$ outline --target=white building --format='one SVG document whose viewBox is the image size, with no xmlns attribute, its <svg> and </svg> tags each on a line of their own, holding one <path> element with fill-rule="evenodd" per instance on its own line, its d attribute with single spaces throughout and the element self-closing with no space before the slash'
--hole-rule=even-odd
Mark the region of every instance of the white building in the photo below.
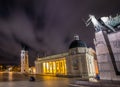
<svg viewBox="0 0 120 87">
<path fill-rule="evenodd" d="M 21 49 L 21 73 L 28 73 L 29 71 L 29 67 L 28 54 L 28 50 L 27 52 L 24 48 L 22 51 Z"/>
<path fill-rule="evenodd" d="M 48 56 L 40 58 L 37 58 L 35 62 L 36 72 L 36 74 L 41 74 L 48 75 L 46 74 L 53 75 L 59 75 L 76 76 L 80 76 L 82 78 L 94 77 L 98 72 L 95 65 L 97 65 L 95 60 L 95 52 L 92 48 L 88 48 L 84 42 L 80 40 L 79 41 L 79 36 L 75 36 L 75 40 L 73 40 L 69 47 L 69 51 L 67 53 L 63 53 L 55 55 Z"/>
</svg>

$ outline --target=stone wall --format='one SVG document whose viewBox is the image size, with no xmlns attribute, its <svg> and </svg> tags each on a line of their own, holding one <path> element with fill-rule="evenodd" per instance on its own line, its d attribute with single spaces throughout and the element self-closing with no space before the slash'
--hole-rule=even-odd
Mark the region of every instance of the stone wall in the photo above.
<svg viewBox="0 0 120 87">
<path fill-rule="evenodd" d="M 94 40 L 96 51 L 98 62 L 99 67 L 100 77 L 102 80 L 120 80 L 120 32 L 117 32 L 108 34 L 104 31 L 100 31 L 95 33 L 95 38 Z"/>
</svg>

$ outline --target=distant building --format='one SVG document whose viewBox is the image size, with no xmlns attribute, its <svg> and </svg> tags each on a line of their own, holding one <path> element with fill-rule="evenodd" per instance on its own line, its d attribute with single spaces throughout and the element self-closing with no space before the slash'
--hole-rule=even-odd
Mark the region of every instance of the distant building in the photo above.
<svg viewBox="0 0 120 87">
<path fill-rule="evenodd" d="M 22 49 L 21 52 L 21 73 L 28 73 L 29 71 L 29 64 L 28 55 L 28 51 L 24 49 Z"/>
<path fill-rule="evenodd" d="M 37 58 L 35 62 L 36 72 L 36 74 L 53 75 L 61 75 L 76 76 L 80 76 L 82 78 L 94 77 L 98 71 L 98 70 L 97 66 L 95 66 L 97 62 L 96 63 L 95 56 L 95 52 L 92 48 L 88 48 L 84 42 L 80 40 L 79 41 L 79 36 L 76 35 L 75 38 L 75 40 L 73 40 L 69 47 L 69 51 L 67 53 L 63 53 L 55 55 L 48 56 L 40 58 Z"/>
<path fill-rule="evenodd" d="M 34 66 L 30 67 L 29 68 L 29 74 L 36 74 L 36 70 Z"/>
</svg>

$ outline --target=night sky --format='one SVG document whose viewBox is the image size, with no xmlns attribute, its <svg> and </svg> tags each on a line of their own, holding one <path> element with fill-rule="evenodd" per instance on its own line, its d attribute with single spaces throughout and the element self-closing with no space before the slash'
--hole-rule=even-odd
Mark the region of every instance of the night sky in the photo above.
<svg viewBox="0 0 120 87">
<path fill-rule="evenodd" d="M 98 18 L 104 16 L 108 16 L 110 15 L 115 16 L 116 14 L 120 14 L 120 0 L 0 0 L 0 64 L 20 64 L 20 52 L 22 48 L 23 45 L 26 46 L 29 51 L 29 57 L 30 65 L 33 65 L 37 55 L 39 54 L 39 56 L 56 54 L 59 53 L 67 52 L 70 44 L 73 39 L 75 39 L 72 37 L 76 34 L 77 34 L 81 37 L 79 38 L 85 42 L 86 42 L 87 46 L 95 48 L 94 47 L 93 41 L 94 35 L 94 30 L 92 25 L 88 27 L 86 27 L 84 21 L 88 20 L 88 15 L 91 14 L 95 15 Z"/>
</svg>

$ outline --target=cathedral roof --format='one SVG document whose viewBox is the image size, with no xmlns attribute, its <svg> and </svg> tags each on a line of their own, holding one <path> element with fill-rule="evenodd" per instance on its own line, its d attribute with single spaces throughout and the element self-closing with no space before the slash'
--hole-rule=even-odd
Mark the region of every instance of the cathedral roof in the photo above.
<svg viewBox="0 0 120 87">
<path fill-rule="evenodd" d="M 86 43 L 80 40 L 79 41 L 79 36 L 75 36 L 75 40 L 72 41 L 69 47 L 69 49 L 73 48 L 82 47 L 87 47 Z"/>
<path fill-rule="evenodd" d="M 69 47 L 69 49 L 73 48 L 82 47 L 87 47 L 86 43 L 82 42 L 84 41 L 79 40 L 76 40 L 72 41 L 72 42 Z"/>
</svg>

